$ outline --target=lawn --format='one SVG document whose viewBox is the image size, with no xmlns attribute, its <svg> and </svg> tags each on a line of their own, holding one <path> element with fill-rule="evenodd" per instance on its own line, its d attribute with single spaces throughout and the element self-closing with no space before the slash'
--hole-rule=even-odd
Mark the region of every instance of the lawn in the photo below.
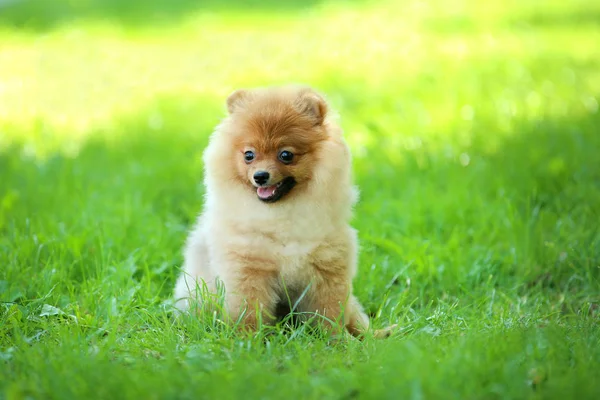
<svg viewBox="0 0 600 400">
<path fill-rule="evenodd" d="M 165 398 L 458 399 L 599 399 L 600 393 L 600 2 L 585 1 L 288 1 L 217 1 L 18 0 L 0 2 L 0 399 L 161 399 Z M 175 320 L 169 303 L 182 260 L 183 241 L 202 205 L 202 152 L 211 131 L 224 113 L 224 99 L 235 88 L 290 82 L 308 83 L 322 91 L 339 114 L 354 155 L 354 175 L 362 193 L 352 224 L 359 230 L 361 253 L 355 291 L 378 327 L 397 322 L 400 328 L 387 340 L 330 340 L 303 327 L 264 329 L 252 337 L 238 335 L 209 316 Z"/>
</svg>

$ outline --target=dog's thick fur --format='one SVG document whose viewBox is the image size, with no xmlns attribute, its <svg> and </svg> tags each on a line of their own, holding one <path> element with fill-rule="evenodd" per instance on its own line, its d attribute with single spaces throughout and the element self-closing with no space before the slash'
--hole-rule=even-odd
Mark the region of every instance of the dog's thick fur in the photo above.
<svg viewBox="0 0 600 400">
<path fill-rule="evenodd" d="M 197 287 L 205 283 L 211 292 L 216 291 L 215 280 L 219 279 L 225 286 L 225 305 L 230 317 L 235 320 L 244 312 L 242 319 L 244 328 L 255 330 L 259 319 L 267 323 L 272 322 L 278 305 L 283 302 L 294 304 L 301 298 L 295 311 L 317 313 L 325 317 L 324 321 L 338 321 L 353 335 L 358 336 L 369 328 L 369 321 L 351 290 L 357 263 L 357 233 L 348 223 L 357 192 L 351 181 L 351 156 L 340 129 L 333 120 L 324 99 L 309 87 L 279 87 L 236 91 L 227 98 L 228 115 L 216 129 L 204 154 L 206 195 L 205 207 L 187 241 L 183 271 L 176 285 L 175 294 L 178 308 L 187 309 L 192 301 L 201 301 L 194 294 Z M 253 177 L 256 171 L 269 171 L 269 186 L 293 178 L 295 185 L 277 201 L 268 202 L 258 196 L 260 190 Z M 292 163 L 284 163 L 278 157 L 284 150 L 294 154 Z M 254 160 L 249 161 L 244 158 L 247 151 L 253 151 Z M 334 332 L 339 325 L 330 323 Z"/>
</svg>

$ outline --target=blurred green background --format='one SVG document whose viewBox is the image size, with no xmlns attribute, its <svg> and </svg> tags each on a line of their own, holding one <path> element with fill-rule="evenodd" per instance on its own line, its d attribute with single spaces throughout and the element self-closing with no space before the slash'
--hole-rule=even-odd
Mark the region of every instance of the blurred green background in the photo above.
<svg viewBox="0 0 600 400">
<path fill-rule="evenodd" d="M 600 398 L 595 372 L 600 368 L 600 155 L 600 1 L 557 1 L 234 1 L 0 0 L 0 373 L 0 398 L 57 398 L 274 397 L 284 389 L 290 396 L 320 398 L 538 398 Z M 224 99 L 235 88 L 305 82 L 323 92 L 338 113 L 354 155 L 354 174 L 362 192 L 354 221 L 362 244 L 356 290 L 378 327 L 394 321 L 402 328 L 389 341 L 331 344 L 298 330 L 290 336 L 278 330 L 271 337 L 242 338 L 211 323 L 174 323 L 166 306 L 181 262 L 182 241 L 202 205 L 202 152 L 209 134 L 224 114 Z"/>
</svg>

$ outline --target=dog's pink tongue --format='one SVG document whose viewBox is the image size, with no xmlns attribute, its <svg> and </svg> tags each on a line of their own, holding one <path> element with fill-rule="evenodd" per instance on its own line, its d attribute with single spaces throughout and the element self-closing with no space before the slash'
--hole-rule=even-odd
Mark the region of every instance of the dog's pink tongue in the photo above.
<svg viewBox="0 0 600 400">
<path fill-rule="evenodd" d="M 276 185 L 272 185 L 274 186 L 262 187 L 258 187 L 257 189 L 257 193 L 260 198 L 265 199 L 271 197 L 274 193 L 276 189 Z"/>
</svg>

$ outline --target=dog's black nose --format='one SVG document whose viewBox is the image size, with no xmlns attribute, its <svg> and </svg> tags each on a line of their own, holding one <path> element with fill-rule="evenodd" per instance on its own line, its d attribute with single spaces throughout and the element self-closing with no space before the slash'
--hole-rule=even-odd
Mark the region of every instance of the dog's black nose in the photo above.
<svg viewBox="0 0 600 400">
<path fill-rule="evenodd" d="M 259 185 L 261 185 L 265 184 L 268 180 L 270 176 L 269 172 L 265 171 L 259 171 L 255 173 L 253 177 L 255 182 Z"/>
</svg>

